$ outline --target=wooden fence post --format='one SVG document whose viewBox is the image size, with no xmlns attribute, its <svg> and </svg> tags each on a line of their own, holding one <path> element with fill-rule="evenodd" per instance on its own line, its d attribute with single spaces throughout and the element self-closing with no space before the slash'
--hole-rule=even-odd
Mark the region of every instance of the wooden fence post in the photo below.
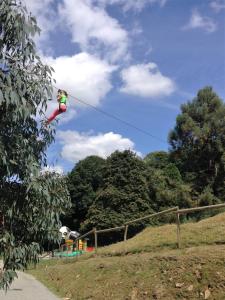
<svg viewBox="0 0 225 300">
<path fill-rule="evenodd" d="M 97 232 L 96 228 L 93 228 L 94 235 L 95 245 L 95 252 L 97 255 L 97 246 L 98 248 L 97 241 Z"/>
<path fill-rule="evenodd" d="M 178 212 L 176 214 L 177 230 L 177 246 L 179 249 L 181 245 L 180 242 L 180 216 Z"/>
<path fill-rule="evenodd" d="M 76 260 L 78 260 L 79 253 L 78 255 L 79 247 L 79 239 L 77 239 L 76 242 L 75 246 L 76 244 Z"/>
<path fill-rule="evenodd" d="M 124 241 L 128 240 L 127 239 L 127 237 L 128 227 L 130 225 L 125 225 L 124 237 Z"/>
</svg>

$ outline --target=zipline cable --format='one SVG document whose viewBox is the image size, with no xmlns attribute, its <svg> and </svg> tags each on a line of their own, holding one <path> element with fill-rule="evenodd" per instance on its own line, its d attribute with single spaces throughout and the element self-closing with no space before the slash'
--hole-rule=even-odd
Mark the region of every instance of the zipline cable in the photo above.
<svg viewBox="0 0 225 300">
<path fill-rule="evenodd" d="M 83 100 L 80 99 L 69 93 L 68 92 L 68 96 L 77 100 L 77 101 L 90 107 L 98 112 L 103 114 L 110 118 L 111 118 L 120 122 L 124 124 L 129 127 L 131 127 L 136 130 L 157 140 L 161 142 L 161 143 L 168 144 L 166 141 L 154 135 L 153 135 L 149 132 L 143 129 L 138 127 L 135 125 L 120 118 L 113 114 L 107 112 L 101 109 L 97 108 L 94 106 L 88 103 Z M 57 89 L 59 89 L 55 86 L 52 86 Z"/>
<path fill-rule="evenodd" d="M 77 101 L 90 107 L 96 111 L 105 115 L 108 117 L 120 122 L 126 125 L 127 126 L 132 128 L 146 135 L 150 136 L 150 137 L 155 139 L 164 144 L 168 144 L 166 141 L 158 137 L 143 129 L 138 127 L 135 125 L 120 118 L 113 114 L 107 112 L 92 105 L 69 93 L 68 92 L 68 96 L 69 96 L 77 100 Z M 53 89 L 54 88 L 58 90 L 58 88 L 57 87 L 53 85 Z"/>
</svg>

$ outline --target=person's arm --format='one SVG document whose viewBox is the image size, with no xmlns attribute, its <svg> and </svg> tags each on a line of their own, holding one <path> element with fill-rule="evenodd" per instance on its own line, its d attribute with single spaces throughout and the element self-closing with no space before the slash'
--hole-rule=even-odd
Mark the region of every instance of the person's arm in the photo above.
<svg viewBox="0 0 225 300">
<path fill-rule="evenodd" d="M 61 94 L 58 94 L 57 97 L 57 101 L 60 102 L 61 96 L 62 98 Z"/>
</svg>

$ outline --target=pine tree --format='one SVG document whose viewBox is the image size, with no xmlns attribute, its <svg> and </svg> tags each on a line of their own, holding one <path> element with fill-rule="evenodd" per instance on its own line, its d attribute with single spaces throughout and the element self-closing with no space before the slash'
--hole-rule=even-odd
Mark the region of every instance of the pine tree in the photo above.
<svg viewBox="0 0 225 300">
<path fill-rule="evenodd" d="M 171 147 L 171 157 L 178 167 L 185 180 L 191 184 L 197 196 L 208 187 L 213 191 L 214 195 L 222 200 L 225 200 L 225 104 L 210 87 L 206 87 L 198 92 L 197 97 L 181 107 L 181 114 L 178 115 L 175 128 L 170 132 L 169 139 Z"/>
</svg>

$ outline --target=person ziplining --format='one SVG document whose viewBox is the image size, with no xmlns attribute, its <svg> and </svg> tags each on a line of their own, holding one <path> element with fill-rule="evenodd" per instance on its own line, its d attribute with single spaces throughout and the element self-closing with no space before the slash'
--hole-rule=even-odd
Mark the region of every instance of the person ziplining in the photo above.
<svg viewBox="0 0 225 300">
<path fill-rule="evenodd" d="M 59 114 L 66 112 L 67 108 L 66 104 L 67 104 L 68 97 L 68 93 L 64 90 L 60 90 L 60 88 L 58 91 L 57 100 L 59 104 L 59 106 L 46 121 L 46 125 L 50 124 Z"/>
</svg>

